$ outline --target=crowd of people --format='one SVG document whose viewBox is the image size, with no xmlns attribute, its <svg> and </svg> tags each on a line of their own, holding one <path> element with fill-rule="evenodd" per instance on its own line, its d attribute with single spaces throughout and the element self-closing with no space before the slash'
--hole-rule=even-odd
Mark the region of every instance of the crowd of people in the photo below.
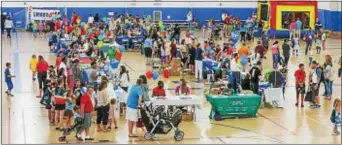
<svg viewBox="0 0 342 145">
<path fill-rule="evenodd" d="M 246 84 L 256 94 L 260 94 L 258 87 L 266 70 L 263 65 L 268 58 L 264 57 L 270 46 L 270 38 L 265 31 L 255 47 L 248 45 L 243 39 L 241 48 L 237 48 L 229 36 L 221 44 L 210 37 L 204 37 L 202 44 L 192 31 L 188 30 L 182 36 L 181 29 L 176 25 L 169 29 L 161 23 L 154 24 L 149 16 L 119 15 L 115 18 L 101 18 L 97 13 L 94 17 L 90 14 L 87 23 L 81 21 L 79 16 L 74 12 L 70 22 L 65 18 L 57 18 L 53 21 L 33 23 L 34 37 L 37 32 L 46 32 L 51 50 L 57 54 L 56 61 L 48 63 L 42 56 L 33 55 L 29 67 L 32 72 L 32 80 L 38 79 L 40 103 L 46 106 L 49 116 L 50 125 L 56 125 L 56 130 L 64 131 L 70 127 L 74 118 L 83 118 L 83 124 L 77 131 L 76 138 L 80 140 L 93 140 L 89 133 L 92 122 L 92 117 L 96 116 L 97 131 L 109 131 L 113 123 L 115 130 L 118 126 L 117 119 L 120 114 L 118 97 L 113 88 L 118 87 L 127 93 L 126 112 L 126 118 L 128 122 L 129 137 L 137 137 L 133 132 L 134 124 L 139 121 L 139 109 L 144 102 L 150 101 L 150 97 L 160 96 L 166 96 L 163 82 L 159 81 L 157 86 L 153 88 L 151 96 L 149 92 L 149 86 L 145 75 L 141 75 L 134 85 L 130 85 L 129 71 L 122 65 L 115 71 L 109 67 L 111 60 L 109 56 L 100 52 L 102 42 L 115 43 L 116 37 L 124 35 L 132 36 L 143 35 L 142 53 L 146 56 L 148 65 L 153 63 L 152 57 L 160 58 L 164 69 L 174 60 L 180 60 L 182 68 L 189 68 L 197 80 L 208 80 L 213 76 L 213 81 L 224 78 L 229 75 L 231 80 L 221 92 L 227 95 L 241 92 L 246 80 L 251 82 Z M 320 84 L 324 84 L 325 88 L 324 95 L 329 101 L 332 97 L 333 81 L 333 62 L 331 56 L 326 55 L 325 62 L 321 65 L 315 60 L 310 60 L 309 82 L 305 80 L 306 74 L 304 68 L 305 64 L 299 64 L 299 69 L 295 72 L 297 99 L 296 106 L 304 107 L 303 101 L 306 90 L 305 84 L 308 84 L 313 97 L 312 108 L 320 108 L 319 93 Z M 293 57 L 298 56 L 301 38 L 300 31 L 294 33 L 290 40 L 286 39 L 282 42 L 276 41 L 271 45 L 273 68 L 269 81 L 273 87 L 283 87 L 285 93 L 287 73 L 287 67 L 291 54 L 291 48 Z M 326 37 L 319 29 L 315 32 L 309 31 L 305 36 L 306 46 L 306 54 L 312 51 L 313 41 L 316 41 L 316 48 L 325 50 Z M 186 80 L 182 79 L 180 84 L 175 90 L 175 95 L 190 95 L 190 89 L 187 85 Z M 7 62 L 5 74 L 8 87 L 7 93 L 10 97 L 13 86 L 11 78 L 16 77 L 10 73 L 11 64 Z M 83 75 L 80 63 L 83 56 L 91 58 L 91 64 L 87 76 Z M 225 15 L 224 19 L 227 36 L 232 35 L 235 29 L 228 30 L 231 23 L 240 22 L 238 18 L 230 20 L 231 15 Z M 257 24 L 255 14 L 246 21 L 247 30 Z M 115 45 L 113 49 L 119 54 L 115 59 L 121 61 L 122 49 Z M 340 101 L 336 100 L 334 105 L 337 115 L 340 111 Z M 60 45 L 61 38 L 71 40 L 69 45 Z M 339 62 L 340 67 L 339 76 L 342 72 L 341 58 Z M 100 71 L 110 70 L 104 76 Z M 247 74 L 245 79 L 241 80 L 242 74 Z M 279 75 L 278 79 L 273 79 L 272 75 Z M 84 131 L 86 135 L 84 139 L 80 136 Z M 339 133 L 334 127 L 334 135 Z M 131 49 L 134 45 L 129 45 L 127 49 Z M 278 68 L 279 63 L 282 67 Z"/>
</svg>

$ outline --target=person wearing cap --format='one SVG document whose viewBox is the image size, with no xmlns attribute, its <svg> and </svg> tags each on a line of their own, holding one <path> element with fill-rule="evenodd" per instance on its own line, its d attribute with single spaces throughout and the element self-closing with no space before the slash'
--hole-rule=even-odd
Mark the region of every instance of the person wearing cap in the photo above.
<svg viewBox="0 0 342 145">
<path fill-rule="evenodd" d="M 87 87 L 87 91 L 86 93 L 82 95 L 80 103 L 81 110 L 80 113 L 81 117 L 84 119 L 83 123 L 76 136 L 76 137 L 79 141 L 83 141 L 82 137 L 81 136 L 84 131 L 86 135 L 85 140 L 95 140 L 89 136 L 90 134 L 91 120 L 92 116 L 91 114 L 94 109 L 94 106 L 91 99 L 91 95 L 93 94 L 94 90 L 92 85 L 88 85 Z"/>
<path fill-rule="evenodd" d="M 312 91 L 312 97 L 314 97 L 314 101 L 313 102 L 312 108 L 319 108 L 320 106 L 319 89 L 321 78 L 322 73 L 323 73 L 321 69 L 319 69 L 319 65 L 317 61 L 314 60 L 311 65 L 311 69 L 312 69 L 309 75 L 309 83 L 311 87 Z"/>
</svg>

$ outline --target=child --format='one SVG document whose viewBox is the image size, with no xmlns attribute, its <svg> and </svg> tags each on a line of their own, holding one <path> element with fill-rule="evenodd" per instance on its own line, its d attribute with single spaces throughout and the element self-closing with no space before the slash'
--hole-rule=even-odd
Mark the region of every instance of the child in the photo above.
<svg viewBox="0 0 342 145">
<path fill-rule="evenodd" d="M 318 39 L 316 41 L 316 52 L 317 50 L 316 54 L 320 54 L 321 50 L 321 44 L 322 46 L 321 39 L 319 36 Z"/>
<path fill-rule="evenodd" d="M 337 129 L 338 125 L 342 124 L 341 123 L 341 100 L 337 98 L 335 100 L 334 99 L 333 110 L 330 117 L 331 122 L 334 124 L 333 131 L 332 135 L 340 135 L 340 133 Z"/>
<path fill-rule="evenodd" d="M 282 73 L 282 86 L 283 96 L 285 96 L 285 91 L 286 87 L 287 77 L 288 70 L 286 65 L 284 63 L 281 70 L 280 68 L 280 72 Z"/>
<path fill-rule="evenodd" d="M 37 36 L 38 30 L 38 25 L 36 21 L 34 21 L 32 25 L 33 35 L 36 39 Z"/>
<path fill-rule="evenodd" d="M 73 106 L 74 98 L 75 98 L 71 90 L 68 90 L 66 97 L 66 111 L 65 109 L 64 117 L 66 117 L 66 128 L 69 128 L 71 125 L 71 121 L 74 115 L 73 111 L 71 110 L 73 110 Z"/>
<path fill-rule="evenodd" d="M 32 72 L 32 80 L 35 81 L 36 79 L 36 66 L 38 62 L 38 60 L 36 56 L 37 55 L 32 55 L 32 57 L 30 61 L 30 67 L 29 67 Z"/>
<path fill-rule="evenodd" d="M 117 120 L 116 115 L 117 117 L 116 113 L 118 112 L 115 112 L 119 110 L 118 109 L 116 106 L 116 99 L 111 99 L 110 103 L 110 107 L 108 121 L 109 119 L 108 123 L 109 123 L 108 129 L 111 130 L 111 126 L 113 121 L 114 123 L 114 128 L 117 129 L 118 127 L 117 128 L 117 123 L 116 118 Z"/>
<path fill-rule="evenodd" d="M 51 104 L 52 100 L 51 101 L 52 93 L 52 85 L 50 80 L 46 80 L 44 88 L 44 93 L 43 95 L 45 107 L 48 111 L 48 113 L 49 121 L 50 125 L 54 125 L 55 121 L 54 110 Z"/>
<path fill-rule="evenodd" d="M 80 107 L 78 106 L 74 106 L 73 109 L 74 113 L 73 111 L 74 116 L 74 120 L 75 126 L 77 124 L 82 124 L 83 121 L 82 120 L 80 113 Z M 76 127 L 76 134 L 80 134 L 78 132 L 81 126 L 81 125 L 78 126 L 80 127 Z"/>
<path fill-rule="evenodd" d="M 309 66 L 311 66 L 313 59 L 313 53 L 310 49 L 309 54 Z"/>
<path fill-rule="evenodd" d="M 228 95 L 228 96 L 236 93 L 234 91 L 231 84 L 229 82 L 227 85 L 227 88 L 224 88 L 221 93 L 223 95 Z"/>
<path fill-rule="evenodd" d="M 7 85 L 8 89 L 6 92 L 7 96 L 12 96 L 12 97 L 15 95 L 11 94 L 11 90 L 13 89 L 13 83 L 11 78 L 14 78 L 15 76 L 16 75 L 11 75 L 10 71 L 11 65 L 12 64 L 8 62 L 6 63 L 5 76 L 5 81 Z"/>
</svg>

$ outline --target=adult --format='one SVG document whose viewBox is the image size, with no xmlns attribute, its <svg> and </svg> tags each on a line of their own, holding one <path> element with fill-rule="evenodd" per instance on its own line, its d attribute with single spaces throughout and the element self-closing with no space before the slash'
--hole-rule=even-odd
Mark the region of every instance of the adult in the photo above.
<svg viewBox="0 0 342 145">
<path fill-rule="evenodd" d="M 301 96 L 301 107 L 304 107 L 304 102 L 305 86 L 305 82 L 306 74 L 304 70 L 304 64 L 302 63 L 299 64 L 299 69 L 295 71 L 294 76 L 295 76 L 296 84 L 295 89 L 296 87 L 296 104 L 294 105 L 298 106 L 299 102 L 299 96 Z"/>
<path fill-rule="evenodd" d="M 321 80 L 321 76 L 323 72 L 322 71 L 319 67 L 319 65 L 317 61 L 313 61 L 311 65 L 311 71 L 309 77 L 309 82 L 312 92 L 312 97 L 314 97 L 314 99 L 312 107 L 315 109 L 315 108 L 319 108 L 320 106 L 319 89 L 320 84 Z"/>
<path fill-rule="evenodd" d="M 145 75 L 140 75 L 139 78 L 140 79 L 142 80 L 142 84 L 141 86 L 143 94 L 143 98 L 142 101 L 143 103 L 148 102 L 150 101 L 149 92 L 149 87 L 147 79 Z"/>
<path fill-rule="evenodd" d="M 257 64 L 253 66 L 249 72 L 249 73 L 251 77 L 251 87 L 254 94 L 259 94 L 259 83 L 261 75 L 262 75 L 261 72 L 260 68 L 261 62 L 259 62 L 261 61 L 257 62 Z"/>
<path fill-rule="evenodd" d="M 195 78 L 200 80 L 204 79 L 203 78 L 202 70 L 203 66 L 202 62 L 203 58 L 203 51 L 201 47 L 200 48 L 200 43 L 198 43 L 196 47 L 195 56 Z"/>
<path fill-rule="evenodd" d="M 175 88 L 175 94 L 178 95 L 190 95 L 190 89 L 187 85 L 187 83 L 184 79 L 180 79 L 180 85 Z"/>
<path fill-rule="evenodd" d="M 331 57 L 328 54 L 325 59 L 326 59 L 324 65 L 324 80 L 326 93 L 325 95 L 326 97 L 325 99 L 331 100 L 332 92 L 333 81 L 334 77 L 333 79 L 332 61 Z"/>
<path fill-rule="evenodd" d="M 77 24 L 78 14 L 77 16 L 76 12 L 73 12 L 71 21 L 72 23 L 72 25 L 76 25 Z"/>
<path fill-rule="evenodd" d="M 264 57 L 266 53 L 266 49 L 262 44 L 260 40 L 257 41 L 257 46 L 255 48 L 255 52 L 258 53 L 259 53 L 261 59 L 264 58 Z"/>
<path fill-rule="evenodd" d="M 282 46 L 283 51 L 282 52 L 284 59 L 284 63 L 287 67 L 288 63 L 290 56 L 290 47 L 288 43 L 288 40 L 286 39 L 285 38 Z"/>
<path fill-rule="evenodd" d="M 8 15 L 7 18 L 4 23 L 4 27 L 6 30 L 7 34 L 7 38 L 11 38 L 11 31 L 13 27 L 14 27 L 13 22 Z"/>
<path fill-rule="evenodd" d="M 90 135 L 90 129 L 92 122 L 91 123 L 92 117 L 92 111 L 94 110 L 94 106 L 91 97 L 94 92 L 93 86 L 89 85 L 88 87 L 87 85 L 87 92 L 82 95 L 80 103 L 80 114 L 83 119 L 83 123 L 79 130 L 78 131 L 76 137 L 79 141 L 83 141 L 82 137 L 83 132 L 85 132 L 86 138 L 85 136 L 85 140 L 94 140 L 94 138 L 91 138 Z"/>
<path fill-rule="evenodd" d="M 310 51 L 312 47 L 313 40 L 315 36 L 314 37 L 315 33 L 312 31 L 311 27 L 310 27 L 306 35 L 305 36 L 306 46 L 305 51 L 305 55 L 307 55 L 308 51 Z"/>
<path fill-rule="evenodd" d="M 188 27 L 190 31 L 191 29 L 191 23 L 193 19 L 193 16 L 191 11 L 189 10 L 188 14 L 187 15 Z"/>
<path fill-rule="evenodd" d="M 296 32 L 299 36 L 299 38 L 301 38 L 301 34 L 302 24 L 301 20 L 298 18 L 297 17 L 296 26 Z"/>
<path fill-rule="evenodd" d="M 273 68 L 276 69 L 278 68 L 278 64 L 280 59 L 279 53 L 280 54 L 279 48 L 278 41 L 275 41 L 272 46 L 272 52 L 273 64 Z"/>
<path fill-rule="evenodd" d="M 73 87 L 73 91 L 71 91 L 75 94 L 76 100 L 75 104 L 78 106 L 80 106 L 80 103 L 82 95 L 83 95 L 82 90 L 81 81 L 77 79 L 75 82 L 75 86 Z"/>
<path fill-rule="evenodd" d="M 289 26 L 290 32 L 289 39 L 293 39 L 292 38 L 294 35 L 296 31 L 296 25 L 295 21 L 292 21 L 290 24 L 290 28 Z"/>
<path fill-rule="evenodd" d="M 173 38 L 176 39 L 177 43 L 179 43 L 180 36 L 181 32 L 181 30 L 178 24 L 175 24 L 175 26 L 173 30 Z"/>
<path fill-rule="evenodd" d="M 96 13 L 94 18 L 94 22 L 97 23 L 99 23 L 100 17 L 98 13 Z"/>
<path fill-rule="evenodd" d="M 95 92 L 97 92 L 98 84 L 97 80 L 98 80 L 99 73 L 97 69 L 97 64 L 94 60 L 94 62 L 91 62 L 91 67 L 88 71 L 89 79 L 89 83 L 93 85 L 93 88 Z"/>
<path fill-rule="evenodd" d="M 88 22 L 89 24 L 93 24 L 94 20 L 94 18 L 91 13 L 88 18 Z"/>
<path fill-rule="evenodd" d="M 293 52 L 293 56 L 298 57 L 299 53 L 300 45 L 299 41 L 300 39 L 298 34 L 296 33 L 293 39 L 292 40 Z"/>
<path fill-rule="evenodd" d="M 97 103 L 97 108 L 96 106 L 97 114 L 97 118 L 96 120 L 98 129 L 97 127 L 97 130 L 98 132 L 103 131 L 107 132 L 107 131 L 106 127 L 108 123 L 108 119 L 110 104 L 110 100 L 112 96 L 111 95 L 107 88 L 108 84 L 107 81 L 103 80 L 99 86 L 98 92 L 96 97 Z M 102 122 L 102 126 L 101 128 L 101 124 Z"/>
<path fill-rule="evenodd" d="M 326 37 L 326 33 L 323 32 L 323 29 L 320 29 L 320 30 L 322 34 L 321 38 L 322 40 L 322 48 L 324 52 L 326 47 L 325 43 L 327 38 Z"/>
<path fill-rule="evenodd" d="M 152 97 L 165 97 L 166 95 L 164 87 L 164 82 L 162 81 L 158 81 L 158 83 L 157 87 L 154 88 L 152 93 Z"/>
<path fill-rule="evenodd" d="M 38 73 L 38 77 L 39 91 L 39 96 L 36 97 L 40 98 L 42 96 L 43 90 L 43 84 L 47 78 L 47 74 L 49 67 L 48 63 L 44 60 L 43 56 L 39 55 L 38 58 L 38 62 L 36 66 L 37 67 L 36 69 Z M 42 104 L 43 100 L 43 98 L 41 101 Z"/>
<path fill-rule="evenodd" d="M 121 65 L 123 66 L 120 66 L 119 71 L 119 82 L 118 86 L 122 88 L 121 89 L 125 91 L 126 92 L 128 92 L 130 77 L 129 79 L 129 74 L 127 73 L 129 73 L 125 66 Z"/>
<path fill-rule="evenodd" d="M 230 69 L 232 73 L 232 83 L 234 91 L 235 92 L 239 93 L 240 91 L 240 87 L 238 86 L 240 86 L 241 70 L 239 66 L 237 64 L 238 54 L 234 53 L 236 54 L 233 54 L 233 57 L 230 64 Z"/>
<path fill-rule="evenodd" d="M 141 87 L 143 83 L 143 81 L 142 79 L 138 79 L 135 85 L 131 86 L 130 92 L 129 92 L 127 100 L 127 107 L 126 118 L 128 121 L 128 129 L 129 133 L 128 136 L 131 137 L 138 137 L 134 134 L 133 133 L 133 129 L 135 124 L 138 120 L 138 108 L 140 108 L 142 104 L 142 99 L 143 91 Z"/>
<path fill-rule="evenodd" d="M 268 35 L 266 30 L 263 35 L 261 37 L 262 43 L 264 47 L 264 49 L 265 47 L 267 51 L 268 50 L 269 44 L 269 40 L 270 40 Z"/>
<path fill-rule="evenodd" d="M 171 42 L 170 47 L 171 61 L 172 59 L 177 57 L 177 43 L 175 39 L 174 38 Z"/>
<path fill-rule="evenodd" d="M 319 32 L 322 27 L 322 23 L 320 22 L 319 18 L 316 18 L 315 26 L 315 30 L 316 34 Z"/>
</svg>

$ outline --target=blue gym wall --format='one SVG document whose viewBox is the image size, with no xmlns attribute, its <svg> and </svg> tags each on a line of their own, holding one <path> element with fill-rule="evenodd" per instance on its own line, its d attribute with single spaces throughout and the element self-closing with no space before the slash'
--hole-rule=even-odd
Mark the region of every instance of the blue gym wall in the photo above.
<svg viewBox="0 0 342 145">
<path fill-rule="evenodd" d="M 109 17 L 107 12 L 116 12 L 122 14 L 129 13 L 135 15 L 152 15 L 153 11 L 158 11 L 156 10 L 162 11 L 162 19 L 167 21 L 167 16 L 171 16 L 170 20 L 185 20 L 187 12 L 188 12 L 189 8 L 165 8 L 167 7 L 159 8 L 106 8 L 100 7 L 102 8 L 85 7 L 79 8 L 81 7 L 67 7 L 67 16 L 69 20 L 74 11 L 81 16 L 83 21 L 86 21 L 90 12 L 94 14 L 98 12 L 101 17 Z M 192 8 L 193 16 L 196 17 L 196 20 L 202 23 L 208 19 L 221 19 L 221 15 L 223 11 L 230 13 L 235 16 L 239 16 L 241 19 L 245 19 L 249 16 L 256 11 L 256 8 Z M 342 30 L 341 26 L 342 18 L 342 11 L 332 11 L 320 9 L 318 11 L 318 16 L 323 24 L 324 29 L 326 29 L 341 32 Z M 25 26 L 25 22 L 26 12 L 24 7 L 9 7 L 11 8 L 2 7 L 1 10 L 2 12 L 6 12 L 14 14 L 14 22 L 22 21 L 21 27 Z M 64 13 L 64 8 L 56 8 L 59 9 L 63 15 Z M 41 8 L 44 9 L 53 9 L 51 8 Z"/>
</svg>

